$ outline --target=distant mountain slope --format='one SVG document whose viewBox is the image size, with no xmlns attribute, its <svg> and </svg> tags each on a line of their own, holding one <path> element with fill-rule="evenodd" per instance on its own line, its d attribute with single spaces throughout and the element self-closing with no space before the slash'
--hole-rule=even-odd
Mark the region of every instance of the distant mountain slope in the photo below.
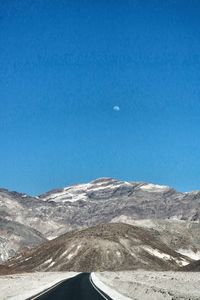
<svg viewBox="0 0 200 300">
<path fill-rule="evenodd" d="M 12 270 L 25 271 L 79 271 L 84 272 L 109 270 L 113 271 L 122 270 L 132 270 L 140 268 L 148 270 L 164 270 L 175 269 L 180 266 L 191 262 L 191 260 L 176 252 L 171 249 L 161 241 L 156 231 L 137 227 L 125 224 L 116 223 L 114 224 L 98 225 L 98 226 L 68 233 L 45 243 L 35 249 L 30 250 L 23 255 L 21 255 L 8 261 L 8 265 Z"/>
<path fill-rule="evenodd" d="M 174 218 L 185 220 L 200 220 L 200 192 L 182 193 L 177 192 L 173 189 L 167 186 L 163 186 L 138 182 L 129 182 L 121 181 L 110 178 L 101 178 L 86 184 L 75 185 L 73 186 L 58 190 L 54 190 L 38 197 L 46 203 L 53 203 L 58 207 L 61 214 L 63 213 L 67 214 L 67 221 L 71 226 L 76 227 L 89 226 L 101 223 L 110 222 L 115 217 L 122 215 L 130 216 L 135 219 L 140 219 L 155 218 L 159 219 Z"/>
<path fill-rule="evenodd" d="M 42 234 L 30 227 L 22 224 L 4 219 L 0 216 L 0 262 L 2 262 L 15 255 L 16 255 L 16 253 L 20 251 L 24 251 L 28 249 L 38 245 L 46 241 L 46 240 Z"/>
<path fill-rule="evenodd" d="M 36 198 L 30 197 L 26 195 L 15 192 L 11 192 L 5 189 L 0 189 L 0 263 L 15 255 L 20 251 L 23 251 L 30 248 L 38 245 L 42 243 L 47 240 L 42 233 L 37 230 L 29 225 L 31 218 L 27 217 L 31 214 L 34 216 L 36 222 L 39 224 L 39 218 L 33 212 L 34 208 L 38 203 Z"/>
<path fill-rule="evenodd" d="M 16 192 L 11 192 L 5 189 L 0 189 L 0 217 L 3 219 L 8 220 L 22 224 L 25 226 L 28 226 L 47 236 L 51 236 L 55 231 L 57 236 L 62 228 L 62 218 L 57 221 L 54 211 L 58 209 L 53 203 L 46 203 L 36 197 L 32 197 L 25 194 L 21 194 Z M 67 224 L 63 224 L 64 230 L 65 231 L 72 229 Z"/>
</svg>

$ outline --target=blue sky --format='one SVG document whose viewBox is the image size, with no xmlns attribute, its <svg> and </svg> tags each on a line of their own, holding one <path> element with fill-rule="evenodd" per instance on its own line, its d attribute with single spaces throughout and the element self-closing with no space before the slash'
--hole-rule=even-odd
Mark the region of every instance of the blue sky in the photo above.
<svg viewBox="0 0 200 300">
<path fill-rule="evenodd" d="M 200 1 L 124 0 L 72 0 L 0 1 L 0 182 L 0 186 L 35 195 L 53 188 L 80 182 L 86 182 L 95 178 L 105 176 L 134 181 L 145 181 L 170 185 L 181 191 L 200 189 L 200 27 Z M 113 110 L 113 106 L 119 106 L 120 110 Z"/>
</svg>

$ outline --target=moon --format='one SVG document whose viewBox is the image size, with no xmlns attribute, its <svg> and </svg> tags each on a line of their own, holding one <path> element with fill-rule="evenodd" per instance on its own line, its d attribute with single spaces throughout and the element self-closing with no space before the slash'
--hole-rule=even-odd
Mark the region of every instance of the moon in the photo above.
<svg viewBox="0 0 200 300">
<path fill-rule="evenodd" d="M 113 105 L 113 110 L 117 112 L 120 111 L 120 107 L 116 105 L 114 107 Z"/>
</svg>

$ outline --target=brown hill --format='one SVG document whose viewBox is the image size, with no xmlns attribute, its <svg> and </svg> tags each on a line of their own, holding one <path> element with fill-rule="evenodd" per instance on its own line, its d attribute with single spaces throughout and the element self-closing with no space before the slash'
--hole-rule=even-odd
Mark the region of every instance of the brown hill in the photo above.
<svg viewBox="0 0 200 300">
<path fill-rule="evenodd" d="M 108 270 L 112 271 L 123 270 L 132 270 L 141 268 L 148 270 L 165 270 L 176 269 L 180 266 L 191 262 L 191 260 L 171 249 L 165 244 L 161 240 L 158 232 L 152 229 L 146 229 L 126 224 L 117 223 L 106 224 L 67 233 L 53 240 L 47 242 L 38 247 L 8 261 L 8 266 L 15 271 L 95 271 L 103 271 Z"/>
<path fill-rule="evenodd" d="M 0 275 L 8 275 L 12 273 L 13 273 L 13 270 L 12 272 L 8 266 L 0 265 Z"/>
</svg>

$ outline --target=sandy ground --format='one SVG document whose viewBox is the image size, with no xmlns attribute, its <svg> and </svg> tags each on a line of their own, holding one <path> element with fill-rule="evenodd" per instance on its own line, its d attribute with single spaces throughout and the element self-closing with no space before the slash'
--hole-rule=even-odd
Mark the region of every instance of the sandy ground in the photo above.
<svg viewBox="0 0 200 300">
<path fill-rule="evenodd" d="M 106 293 L 111 298 L 115 300 L 130 300 L 132 299 L 120 293 L 113 287 L 112 288 L 99 279 L 99 277 L 95 274 L 97 273 L 91 273 L 91 277 L 92 281 L 95 285 L 97 287 L 102 291 Z"/>
<path fill-rule="evenodd" d="M 127 300 L 131 299 L 138 300 L 166 300 L 170 299 L 177 300 L 200 300 L 200 273 L 172 272 L 159 272 L 137 271 L 125 271 L 123 272 L 102 272 L 92 273 L 92 278 L 95 284 L 109 295 L 115 300 Z M 0 276 L 0 300 L 8 299 L 15 300 L 23 300 L 36 294 L 48 288 L 58 282 L 76 275 L 78 273 L 70 272 L 36 272 L 38 273 L 16 274 L 14 275 Z"/>
<path fill-rule="evenodd" d="M 37 272 L 39 273 L 16 274 L 14 275 L 0 276 L 0 300 L 8 299 L 17 300 L 23 300 L 36 294 L 48 288 L 61 280 L 69 278 L 74 276 L 79 273 L 71 272 Z"/>
<path fill-rule="evenodd" d="M 124 272 L 109 272 L 95 273 L 98 278 L 105 284 L 128 297 L 132 299 L 143 300 L 166 300 L 170 299 L 177 300 L 177 299 L 184 300 L 200 300 L 200 273 L 172 272 L 165 272 L 131 271 L 126 271 Z"/>
</svg>

